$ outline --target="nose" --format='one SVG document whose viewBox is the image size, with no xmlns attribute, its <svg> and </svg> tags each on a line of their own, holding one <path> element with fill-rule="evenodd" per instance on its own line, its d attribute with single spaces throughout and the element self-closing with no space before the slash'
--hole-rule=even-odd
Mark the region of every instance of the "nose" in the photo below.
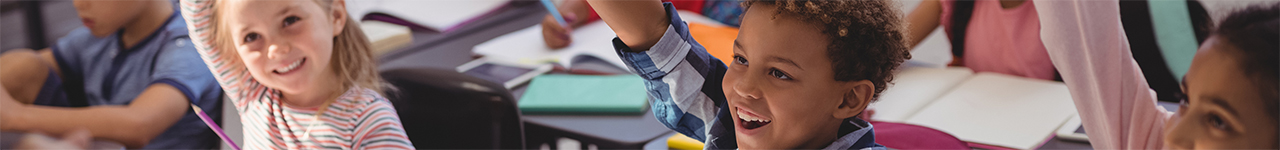
<svg viewBox="0 0 1280 150">
<path fill-rule="evenodd" d="M 269 46 L 268 47 L 268 51 L 267 55 L 269 59 L 276 59 L 283 56 L 291 51 L 291 46 L 288 45 L 286 41 L 281 39 L 276 39 L 278 40 L 272 40 L 276 42 L 274 42 Z"/>
<path fill-rule="evenodd" d="M 757 79 L 756 81 L 758 75 L 750 75 L 748 72 L 748 75 L 743 75 L 733 86 L 734 93 L 749 100 L 755 100 L 760 99 L 762 95 L 757 84 Z"/>
</svg>

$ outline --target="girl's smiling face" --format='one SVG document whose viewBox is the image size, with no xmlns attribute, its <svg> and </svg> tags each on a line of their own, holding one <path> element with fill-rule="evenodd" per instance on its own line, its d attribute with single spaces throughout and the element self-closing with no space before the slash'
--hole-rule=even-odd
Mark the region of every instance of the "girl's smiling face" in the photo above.
<svg viewBox="0 0 1280 150">
<path fill-rule="evenodd" d="M 311 106 L 320 104 L 332 89 L 338 86 L 336 74 L 331 66 L 331 60 L 333 53 L 334 38 L 344 27 L 346 20 L 345 11 L 342 6 L 331 6 L 329 10 L 322 8 L 317 2 L 309 0 L 284 0 L 262 1 L 233 0 L 221 2 L 221 16 L 229 37 L 237 54 L 253 77 L 265 86 L 280 90 L 291 105 Z M 341 1 L 336 1 L 334 5 L 341 5 Z"/>
<path fill-rule="evenodd" d="M 837 138 L 838 130 L 844 119 L 856 116 L 868 105 L 874 91 L 874 85 L 868 80 L 852 81 L 836 81 L 834 77 L 833 64 L 827 54 L 828 38 L 819 30 L 817 25 L 796 19 L 790 14 L 776 14 L 776 5 L 758 4 L 750 7 L 744 16 L 739 35 L 735 42 L 733 57 L 722 83 L 722 89 L 728 101 L 729 111 L 734 118 L 735 132 L 739 149 L 817 149 L 825 147 Z"/>
</svg>

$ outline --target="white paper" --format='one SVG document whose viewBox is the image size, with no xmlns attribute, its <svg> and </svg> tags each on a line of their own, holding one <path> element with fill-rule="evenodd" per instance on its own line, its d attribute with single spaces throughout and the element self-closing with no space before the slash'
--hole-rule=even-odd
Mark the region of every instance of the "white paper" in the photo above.
<svg viewBox="0 0 1280 150">
<path fill-rule="evenodd" d="M 950 91 L 957 85 L 963 81 L 967 80 L 973 73 L 970 69 L 961 67 L 939 68 L 907 67 L 896 73 L 892 84 L 884 91 L 881 94 L 878 101 L 872 103 L 870 107 L 876 111 L 872 119 L 877 121 L 894 122 L 903 122 L 922 108 L 933 102 L 942 95 Z"/>
<path fill-rule="evenodd" d="M 349 14 L 357 19 L 371 13 L 383 13 L 430 28 L 440 31 L 448 30 L 471 19 L 478 17 L 495 9 L 507 4 L 510 0 L 355 0 L 346 2 Z"/>
<path fill-rule="evenodd" d="M 929 127 L 946 132 L 964 141 L 1020 149 L 1032 149 L 1039 145 L 1052 135 L 1059 126 L 1075 113 L 1074 103 L 1065 84 L 1059 82 L 1031 79 L 995 73 L 977 73 L 973 77 L 957 86 L 950 92 L 946 94 L 908 119 L 907 123 Z"/>
<path fill-rule="evenodd" d="M 514 63 L 533 65 L 548 63 L 558 63 L 565 67 L 571 67 L 571 61 L 575 57 L 582 55 L 592 56 L 606 61 L 620 68 L 627 68 L 620 58 L 614 51 L 611 40 L 617 35 L 602 21 L 596 21 L 580 27 L 573 31 L 571 37 L 572 42 L 568 47 L 557 49 L 552 49 L 547 46 L 543 38 L 541 25 L 536 25 L 498 37 L 475 46 L 473 52 L 489 58 L 501 60 L 515 60 Z"/>
</svg>

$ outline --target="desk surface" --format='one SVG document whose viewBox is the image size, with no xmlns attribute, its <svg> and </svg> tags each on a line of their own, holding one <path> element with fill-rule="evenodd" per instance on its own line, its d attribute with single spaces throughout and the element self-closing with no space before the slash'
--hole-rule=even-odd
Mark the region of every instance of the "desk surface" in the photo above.
<svg viewBox="0 0 1280 150">
<path fill-rule="evenodd" d="M 449 33 L 440 33 L 432 31 L 413 30 L 414 41 L 409 46 L 390 52 L 379 57 L 379 70 L 387 70 L 399 68 L 454 68 L 474 59 L 472 51 L 473 47 L 488 40 L 540 23 L 547 10 L 540 5 L 514 2 L 501 12 L 485 18 Z M 529 134 L 546 133 L 542 132 L 529 131 L 539 129 L 548 128 L 557 132 L 555 136 L 576 136 L 585 142 L 606 142 L 600 148 L 609 148 L 605 145 L 637 146 L 672 132 L 660 123 L 651 113 L 646 112 L 645 115 L 623 116 L 535 115 L 523 115 L 522 120 L 537 127 L 526 126 L 526 137 L 531 138 L 541 136 Z M 627 73 L 619 68 L 602 68 L 597 70 L 619 73 Z M 519 98 L 524 91 L 524 86 L 512 90 L 514 97 Z M 527 139 L 529 143 L 539 139 Z M 596 65 L 583 65 L 576 68 Z"/>
</svg>

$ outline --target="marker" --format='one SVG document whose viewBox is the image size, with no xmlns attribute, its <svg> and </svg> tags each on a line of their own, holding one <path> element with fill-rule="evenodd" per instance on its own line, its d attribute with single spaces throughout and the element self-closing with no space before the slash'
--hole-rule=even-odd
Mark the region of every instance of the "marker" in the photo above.
<svg viewBox="0 0 1280 150">
<path fill-rule="evenodd" d="M 568 24 L 555 6 L 553 2 L 550 0 L 540 0 L 544 6 L 556 21 L 562 26 L 567 26 L 570 24 Z"/>
</svg>

